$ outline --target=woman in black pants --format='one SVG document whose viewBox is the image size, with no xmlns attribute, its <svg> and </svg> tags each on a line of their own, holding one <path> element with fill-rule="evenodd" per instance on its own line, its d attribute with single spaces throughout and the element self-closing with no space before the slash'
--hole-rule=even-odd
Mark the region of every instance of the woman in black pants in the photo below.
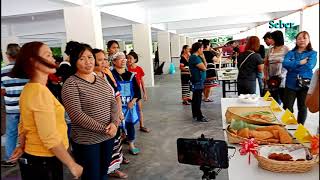
<svg viewBox="0 0 320 180">
<path fill-rule="evenodd" d="M 263 61 L 259 53 L 256 53 L 259 51 L 260 43 L 259 38 L 255 36 L 251 36 L 248 40 L 248 41 L 245 48 L 245 52 L 241 54 L 240 55 L 238 59 L 238 66 L 239 72 L 237 80 L 237 83 L 238 95 L 243 94 L 255 94 L 256 92 L 256 77 L 258 72 L 262 72 L 263 70 Z"/>
<path fill-rule="evenodd" d="M 284 109 L 288 109 L 293 113 L 293 106 L 296 98 L 297 98 L 298 112 L 298 123 L 304 124 L 307 116 L 307 108 L 305 104 L 305 100 L 307 95 L 308 90 L 308 86 L 303 86 L 299 85 L 298 79 L 301 78 L 307 80 L 311 80 L 313 74 L 312 70 L 315 66 L 317 61 L 317 52 L 313 50 L 311 44 L 309 34 L 305 31 L 301 31 L 296 37 L 296 45 L 294 49 L 288 52 L 284 59 L 283 64 L 284 68 L 288 69 L 286 81 L 285 96 L 286 98 L 284 102 Z"/>
<path fill-rule="evenodd" d="M 201 122 L 207 122 L 208 120 L 202 115 L 201 108 L 202 94 L 204 86 L 204 82 L 206 78 L 206 62 L 204 57 L 203 56 L 203 47 L 202 43 L 198 42 L 192 45 L 192 49 L 191 52 L 192 54 L 189 59 L 189 66 L 191 74 L 192 89 L 193 93 L 192 102 L 192 113 L 194 120 Z"/>
</svg>

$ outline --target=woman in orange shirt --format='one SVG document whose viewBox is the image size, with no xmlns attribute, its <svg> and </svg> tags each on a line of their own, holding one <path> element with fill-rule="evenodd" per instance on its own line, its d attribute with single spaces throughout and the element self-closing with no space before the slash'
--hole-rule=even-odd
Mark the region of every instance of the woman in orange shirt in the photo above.
<svg viewBox="0 0 320 180">
<path fill-rule="evenodd" d="M 63 180 L 63 163 L 67 166 L 76 180 L 82 175 L 83 168 L 75 162 L 67 151 L 68 145 L 67 128 L 64 116 L 65 109 L 52 94 L 46 86 L 49 74 L 55 73 L 56 69 L 55 60 L 49 47 L 45 44 L 41 42 L 31 42 L 23 45 L 19 54 L 15 65 L 12 71 L 13 77 L 28 78 L 31 80 L 25 86 L 20 96 L 20 106 L 21 120 L 19 124 L 19 136 L 20 146 L 17 147 L 10 160 L 15 161 L 19 160 L 19 164 L 21 172 L 21 176 L 23 180 L 37 179 L 56 180 Z"/>
</svg>

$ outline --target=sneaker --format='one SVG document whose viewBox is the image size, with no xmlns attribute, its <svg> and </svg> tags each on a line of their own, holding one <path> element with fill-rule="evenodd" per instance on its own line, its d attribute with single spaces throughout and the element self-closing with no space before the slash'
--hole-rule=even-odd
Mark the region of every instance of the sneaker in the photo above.
<svg viewBox="0 0 320 180">
<path fill-rule="evenodd" d="M 17 163 L 4 161 L 1 161 L 1 167 L 12 167 L 16 166 Z"/>
<path fill-rule="evenodd" d="M 202 119 L 197 119 L 198 122 L 208 122 L 208 119 L 205 117 L 200 118 Z"/>
</svg>

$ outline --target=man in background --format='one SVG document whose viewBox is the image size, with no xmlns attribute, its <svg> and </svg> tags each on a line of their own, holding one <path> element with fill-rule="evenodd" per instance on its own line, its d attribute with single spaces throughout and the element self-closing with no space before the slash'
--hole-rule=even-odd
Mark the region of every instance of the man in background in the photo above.
<svg viewBox="0 0 320 180">
<path fill-rule="evenodd" d="M 29 80 L 16 78 L 11 77 L 11 71 L 14 66 L 17 57 L 20 49 L 19 44 L 15 44 L 11 43 L 13 44 L 8 44 L 6 53 L 9 63 L 1 69 L 1 96 L 4 96 L 5 105 L 6 113 L 6 130 L 5 134 L 6 138 L 5 143 L 5 157 L 3 161 L 1 161 L 1 167 L 12 167 L 16 165 L 16 163 L 8 162 L 7 161 L 10 157 L 16 147 L 18 135 L 18 125 L 20 116 L 19 103 L 19 97 L 22 90 L 24 86 Z"/>
</svg>

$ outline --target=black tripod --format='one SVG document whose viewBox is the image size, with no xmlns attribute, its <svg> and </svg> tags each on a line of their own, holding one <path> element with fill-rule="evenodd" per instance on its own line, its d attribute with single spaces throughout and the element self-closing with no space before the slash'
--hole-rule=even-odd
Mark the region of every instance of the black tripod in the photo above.
<svg viewBox="0 0 320 180">
<path fill-rule="evenodd" d="M 214 167 L 204 166 L 200 166 L 200 171 L 201 169 L 204 173 L 202 177 L 202 180 L 210 180 L 215 179 L 217 174 L 219 174 L 215 171 L 214 170 L 215 168 Z"/>
</svg>

